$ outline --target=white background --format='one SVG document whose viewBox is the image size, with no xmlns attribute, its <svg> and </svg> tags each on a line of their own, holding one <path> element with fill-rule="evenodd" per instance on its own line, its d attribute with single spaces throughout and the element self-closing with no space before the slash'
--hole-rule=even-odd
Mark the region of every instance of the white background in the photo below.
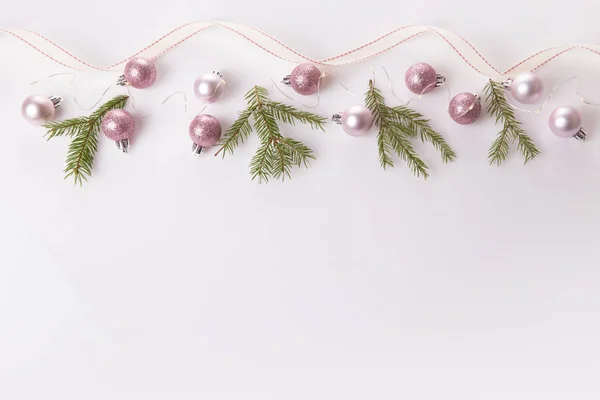
<svg viewBox="0 0 600 400">
<path fill-rule="evenodd" d="M 176 99 L 139 124 L 130 154 L 124 156 L 103 136 L 92 180 L 81 189 L 61 179 L 67 140 L 43 141 L 43 130 L 27 125 L 18 114 L 21 101 L 30 93 L 59 94 L 66 98 L 61 117 L 79 115 L 65 81 L 32 87 L 27 83 L 64 70 L 6 36 L 0 38 L 0 398 L 8 400 L 227 399 L 432 399 L 598 399 L 600 395 L 600 246 L 600 119 L 598 110 L 578 103 L 574 84 L 565 86 L 542 114 L 520 116 L 543 154 L 525 168 L 515 152 L 501 168 L 487 166 L 487 150 L 498 130 L 487 117 L 467 128 L 454 124 L 446 114 L 447 95 L 442 89 L 413 104 L 445 135 L 460 157 L 454 165 L 444 165 L 430 146 L 416 145 L 433 170 L 427 183 L 413 177 L 401 161 L 391 172 L 379 168 L 374 135 L 353 139 L 332 124 L 324 134 L 301 126 L 284 131 L 312 146 L 318 158 L 309 170 L 295 170 L 291 181 L 261 185 L 250 180 L 247 165 L 258 143 L 253 138 L 225 161 L 208 155 L 194 159 L 186 127 L 201 105 L 191 98 L 191 83 L 199 73 L 221 68 L 237 96 L 208 109 L 227 126 L 243 106 L 243 94 L 253 83 L 268 86 L 293 68 L 219 28 L 200 35 L 158 61 L 159 80 L 152 89 L 134 93 L 142 112 L 149 112 L 171 91 L 187 90 L 191 109 L 186 115 Z M 311 57 L 323 58 L 342 52 L 405 24 L 428 24 L 450 29 L 470 39 L 497 67 L 505 69 L 541 48 L 578 42 L 594 43 L 600 33 L 599 6 L 587 0 L 548 3 L 509 0 L 499 3 L 472 0 L 412 2 L 235 1 L 207 2 L 173 0 L 159 4 L 117 1 L 31 0 L 13 3 L 0 15 L 0 26 L 33 29 L 53 39 L 87 61 L 104 66 L 132 54 L 171 29 L 190 20 L 228 20 L 260 28 Z M 340 89 L 340 80 L 357 93 L 363 93 L 373 65 L 382 64 L 390 71 L 399 97 L 409 99 L 401 79 L 409 64 L 426 60 L 447 76 L 453 93 L 481 91 L 486 79 L 473 72 L 437 38 L 427 35 L 361 66 L 332 71 L 334 79 L 324 88 L 318 113 L 327 116 L 361 101 Z M 599 58 L 574 52 L 539 71 L 548 88 L 574 74 L 583 77 L 582 93 L 600 103 Z M 553 107 L 564 104 L 580 107 L 590 137 L 586 143 L 555 138 L 549 133 L 546 120 Z M 91 105 L 116 74 L 80 75 L 76 88 L 82 102 Z"/>
</svg>

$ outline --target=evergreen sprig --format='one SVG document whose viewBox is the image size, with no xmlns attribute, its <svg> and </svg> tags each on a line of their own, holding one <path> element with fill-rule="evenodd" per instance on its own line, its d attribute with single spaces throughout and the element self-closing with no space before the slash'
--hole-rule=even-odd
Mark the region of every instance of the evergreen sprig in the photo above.
<svg viewBox="0 0 600 400">
<path fill-rule="evenodd" d="M 488 113 L 496 118 L 496 123 L 502 122 L 503 127 L 488 151 L 488 159 L 490 164 L 500 165 L 507 157 L 510 150 L 510 142 L 516 140 L 518 149 L 522 155 L 525 163 L 529 162 L 539 154 L 539 150 L 536 147 L 533 141 L 522 127 L 520 122 L 515 118 L 515 111 L 507 101 L 504 85 L 500 82 L 489 80 L 484 89 L 487 96 L 488 108 Z"/>
<path fill-rule="evenodd" d="M 222 153 L 223 158 L 228 154 L 233 155 L 235 149 L 247 139 L 254 130 L 261 144 L 252 159 L 250 165 L 250 172 L 253 179 L 266 182 L 271 178 L 284 180 L 291 177 L 291 169 L 295 166 L 309 167 L 310 160 L 315 159 L 312 150 L 299 141 L 283 136 L 280 131 L 277 121 L 293 125 L 297 123 L 310 125 L 314 129 L 325 130 L 326 119 L 313 113 L 298 110 L 291 106 L 270 100 L 268 92 L 264 87 L 255 86 L 244 95 L 248 107 L 240 112 L 237 119 L 227 131 L 221 141 L 220 148 L 215 155 Z"/>
<path fill-rule="evenodd" d="M 407 163 L 412 172 L 418 177 L 422 176 L 425 180 L 429 176 L 428 167 L 415 151 L 410 140 L 418 138 L 423 142 L 430 142 L 440 152 L 443 162 L 447 163 L 455 160 L 456 154 L 440 134 L 433 130 L 426 119 L 419 113 L 405 106 L 390 107 L 385 104 L 385 100 L 379 89 L 374 86 L 374 81 L 370 80 L 368 90 L 365 95 L 365 104 L 372 112 L 374 119 L 374 124 L 380 128 L 377 137 L 380 164 L 384 169 L 395 166 L 392 156 L 394 152 Z"/>
<path fill-rule="evenodd" d="M 44 125 L 47 131 L 45 136 L 48 140 L 58 136 L 68 136 L 73 138 L 69 146 L 66 161 L 65 174 L 65 179 L 72 176 L 76 184 L 82 185 L 84 180 L 91 176 L 94 157 L 97 151 L 98 141 L 98 135 L 104 115 L 111 110 L 124 108 L 128 100 L 128 96 L 117 96 L 101 106 L 89 116 L 76 118 L 53 122 Z"/>
</svg>

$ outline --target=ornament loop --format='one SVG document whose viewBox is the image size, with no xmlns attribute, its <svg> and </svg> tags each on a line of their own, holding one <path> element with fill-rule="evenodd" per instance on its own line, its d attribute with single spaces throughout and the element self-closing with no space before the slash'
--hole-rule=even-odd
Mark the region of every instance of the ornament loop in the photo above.
<svg viewBox="0 0 600 400">
<path fill-rule="evenodd" d="M 333 115 L 331 121 L 339 125 L 343 124 L 342 123 L 342 113 L 337 113 Z"/>
<path fill-rule="evenodd" d="M 271 85 L 271 89 L 274 88 L 285 97 L 289 100 L 292 100 L 293 102 L 293 99 L 283 91 L 279 87 L 272 78 L 271 80 L 272 84 Z M 283 84 L 283 81 L 282 82 Z"/>
</svg>

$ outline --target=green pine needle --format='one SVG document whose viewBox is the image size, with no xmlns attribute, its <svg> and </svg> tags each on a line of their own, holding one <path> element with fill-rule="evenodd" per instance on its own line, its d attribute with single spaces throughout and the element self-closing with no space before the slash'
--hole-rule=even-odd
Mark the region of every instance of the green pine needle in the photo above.
<svg viewBox="0 0 600 400">
<path fill-rule="evenodd" d="M 410 140 L 418 138 L 423 142 L 430 142 L 440 152 L 443 162 L 447 163 L 455 160 L 456 154 L 440 134 L 433 130 L 426 119 L 419 113 L 405 106 L 390 107 L 385 104 L 385 100 L 379 89 L 375 87 L 373 81 L 369 80 L 369 90 L 365 93 L 365 104 L 372 112 L 374 119 L 374 124 L 379 127 L 377 141 L 380 165 L 385 169 L 394 167 L 393 153 L 406 162 L 412 172 L 417 176 L 425 179 L 429 176 L 428 167 L 415 151 Z"/>
<path fill-rule="evenodd" d="M 128 100 L 128 96 L 117 96 L 101 106 L 88 117 L 81 117 L 60 121 L 52 122 L 44 126 L 47 131 L 46 138 L 49 139 L 59 136 L 68 136 L 73 138 L 69 146 L 66 160 L 65 175 L 65 179 L 72 176 L 75 184 L 81 185 L 91 176 L 94 157 L 97 151 L 98 141 L 98 135 L 104 115 L 111 110 L 124 108 Z"/>
<path fill-rule="evenodd" d="M 425 119 L 423 115 L 405 106 L 399 106 L 392 109 L 397 120 L 410 129 L 413 138 L 418 136 L 423 143 L 429 142 L 433 145 L 435 149 L 439 151 L 442 159 L 444 163 L 454 162 L 456 158 L 456 154 L 445 140 L 442 135 L 433 130 L 429 124 L 429 120 Z"/>
<path fill-rule="evenodd" d="M 429 175 L 428 171 L 428 167 L 415 151 L 409 139 L 410 137 L 404 129 L 393 128 L 389 129 L 383 128 L 387 132 L 386 136 L 391 146 L 399 157 L 406 162 L 409 168 L 414 175 L 427 179 Z"/>
<path fill-rule="evenodd" d="M 49 140 L 57 136 L 74 136 L 83 129 L 84 129 L 88 119 L 88 117 L 80 117 L 76 118 L 60 121 L 55 121 L 44 125 L 47 131 L 45 137 Z"/>
<path fill-rule="evenodd" d="M 517 141 L 517 148 L 523 156 L 525 164 L 532 160 L 540 153 L 533 141 L 522 127 L 520 122 L 516 119 L 514 110 L 507 101 L 504 85 L 500 82 L 489 80 L 484 89 L 489 104 L 488 109 L 489 114 L 496 118 L 496 123 L 502 122 L 503 127 L 488 151 L 488 159 L 490 164 L 500 165 L 507 157 L 510 150 L 510 141 Z"/>
<path fill-rule="evenodd" d="M 325 132 L 326 120 L 309 112 L 297 110 L 291 106 L 277 102 L 268 102 L 267 108 L 276 120 L 292 125 L 296 125 L 296 122 L 309 125 L 314 129 L 319 129 Z"/>
<path fill-rule="evenodd" d="M 245 96 L 248 107 L 239 113 L 238 118 L 226 132 L 220 143 L 220 148 L 215 155 L 222 153 L 223 158 L 227 154 L 233 155 L 236 148 L 254 131 L 261 143 L 250 164 L 250 173 L 253 180 L 257 179 L 261 182 L 268 182 L 270 178 L 284 180 L 291 177 L 292 167 L 308 167 L 315 158 L 312 150 L 302 143 L 296 140 L 281 135 L 277 121 L 293 125 L 297 123 L 306 124 L 315 129 L 325 130 L 326 119 L 322 117 L 309 112 L 298 110 L 282 103 L 270 101 L 268 91 L 260 86 L 254 86 Z M 249 123 L 252 117 L 253 124 Z"/>
<path fill-rule="evenodd" d="M 235 149 L 249 137 L 252 132 L 252 128 L 249 121 L 253 111 L 255 111 L 249 107 L 238 114 L 238 117 L 226 132 L 220 144 L 222 146 L 215 155 L 223 152 L 222 157 L 224 158 L 226 154 L 233 155 Z"/>
</svg>

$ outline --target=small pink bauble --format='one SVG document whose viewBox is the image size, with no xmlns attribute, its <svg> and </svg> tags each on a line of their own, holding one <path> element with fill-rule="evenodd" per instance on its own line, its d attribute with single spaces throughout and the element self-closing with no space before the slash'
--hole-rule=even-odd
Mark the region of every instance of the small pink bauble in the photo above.
<svg viewBox="0 0 600 400">
<path fill-rule="evenodd" d="M 119 109 L 115 109 L 106 113 L 101 124 L 101 130 L 108 138 L 115 141 L 118 148 L 127 153 L 129 145 L 129 138 L 135 133 L 135 120 L 133 116 L 125 110 Z"/>
<path fill-rule="evenodd" d="M 206 73 L 198 77 L 194 83 L 194 93 L 196 97 L 208 103 L 213 103 L 220 99 L 222 95 L 225 83 L 220 73 L 216 71 L 212 73 Z"/>
<path fill-rule="evenodd" d="M 284 83 L 292 87 L 294 91 L 301 95 L 311 95 L 317 93 L 319 90 L 320 82 L 322 75 L 321 71 L 313 64 L 305 63 L 306 64 L 301 64 L 295 67 L 290 75 L 284 78 Z"/>
<path fill-rule="evenodd" d="M 471 124 L 477 120 L 481 112 L 481 104 L 479 96 L 469 93 L 462 93 L 455 96 L 450 102 L 448 111 L 452 119 L 456 122 L 462 125 L 466 125 Z"/>
<path fill-rule="evenodd" d="M 445 82 L 445 78 L 441 75 L 438 75 L 433 67 L 426 63 L 418 63 L 411 66 L 407 71 L 405 77 L 405 84 L 410 91 L 418 95 L 422 95 L 428 93 Z"/>
<path fill-rule="evenodd" d="M 539 101 L 543 95 L 544 85 L 540 77 L 533 73 L 529 72 L 525 72 L 518 75 L 513 79 L 508 82 L 512 96 L 517 102 L 524 104 L 533 104 Z"/>
<path fill-rule="evenodd" d="M 43 125 L 53 120 L 55 115 L 55 109 L 62 103 L 62 98 L 58 96 L 53 96 L 49 97 L 41 95 L 33 95 L 26 98 L 22 104 L 21 113 L 25 120 L 34 125 Z"/>
<path fill-rule="evenodd" d="M 373 116 L 371 111 L 367 108 L 360 105 L 347 108 L 342 114 L 335 114 L 332 120 L 342 125 L 343 130 L 348 134 L 352 136 L 362 136 L 368 134 L 373 125 Z"/>
<path fill-rule="evenodd" d="M 189 126 L 189 133 L 190 137 L 194 143 L 193 152 L 199 155 L 203 148 L 209 147 L 217 144 L 221 136 L 222 130 L 219 120 L 213 116 L 208 114 L 198 114 L 191 122 Z"/>
<path fill-rule="evenodd" d="M 564 138 L 570 138 L 574 137 L 580 140 L 586 140 L 586 133 L 582 126 L 582 117 L 579 111 L 571 107 L 563 106 L 555 109 L 549 117 L 549 127 L 552 132 L 559 137 Z"/>
<path fill-rule="evenodd" d="M 124 77 L 125 81 L 134 88 L 141 89 L 147 88 L 153 85 L 156 79 L 156 69 L 152 61 L 145 58 L 140 57 L 129 60 L 125 66 Z"/>
</svg>

